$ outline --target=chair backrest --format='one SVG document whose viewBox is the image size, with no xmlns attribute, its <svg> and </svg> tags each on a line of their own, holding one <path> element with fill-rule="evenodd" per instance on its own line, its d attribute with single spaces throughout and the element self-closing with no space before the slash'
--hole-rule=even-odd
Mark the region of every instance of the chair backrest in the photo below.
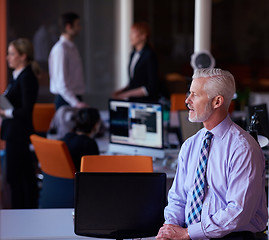
<svg viewBox="0 0 269 240">
<path fill-rule="evenodd" d="M 76 170 L 72 159 L 68 149 L 64 141 L 58 140 L 49 139 L 33 134 L 30 137 L 32 143 L 38 160 L 41 166 L 41 170 L 47 174 L 51 175 L 51 176 L 63 178 L 74 179 Z"/>
<path fill-rule="evenodd" d="M 170 111 L 187 110 L 187 108 L 185 104 L 186 96 L 186 94 L 182 93 L 174 93 L 170 95 L 170 102 L 171 106 L 170 107 Z"/>
<path fill-rule="evenodd" d="M 34 130 L 37 132 L 47 132 L 49 128 L 50 124 L 51 121 L 55 113 L 55 104 L 53 103 L 37 103 L 34 105 L 33 112 L 33 122 Z"/>
<path fill-rule="evenodd" d="M 148 156 L 143 156 L 115 155 L 88 155 L 82 157 L 81 166 L 81 172 L 153 172 L 153 168 L 152 157 Z"/>
</svg>

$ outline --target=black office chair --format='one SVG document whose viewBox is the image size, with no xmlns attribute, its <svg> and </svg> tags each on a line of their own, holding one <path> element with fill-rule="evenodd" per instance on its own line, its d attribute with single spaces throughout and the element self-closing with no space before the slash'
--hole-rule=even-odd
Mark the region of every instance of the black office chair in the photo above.
<svg viewBox="0 0 269 240">
<path fill-rule="evenodd" d="M 162 226 L 164 221 L 163 212 L 166 205 L 166 173 L 109 173 L 77 172 L 75 178 L 75 233 L 78 235 L 93 237 L 119 239 L 142 238 L 147 237 L 156 236 L 160 227 Z"/>
</svg>

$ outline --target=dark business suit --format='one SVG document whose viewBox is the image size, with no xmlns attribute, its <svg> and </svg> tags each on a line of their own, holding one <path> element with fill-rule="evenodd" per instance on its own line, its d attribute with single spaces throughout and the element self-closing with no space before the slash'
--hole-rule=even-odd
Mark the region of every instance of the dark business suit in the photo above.
<svg viewBox="0 0 269 240">
<path fill-rule="evenodd" d="M 29 150 L 29 136 L 33 133 L 32 114 L 34 104 L 36 101 L 38 93 L 38 81 L 32 70 L 31 66 L 29 65 L 20 73 L 16 80 L 12 80 L 8 88 L 6 96 L 13 106 L 14 107 L 13 114 L 13 118 L 9 119 L 9 118 L 4 119 L 2 123 L 1 134 L 2 139 L 6 140 L 6 170 L 7 182 L 9 183 L 11 190 L 11 200 L 12 208 L 32 208 L 37 206 L 37 183 L 35 173 L 34 161 Z"/>
<path fill-rule="evenodd" d="M 148 96 L 139 98 L 131 98 L 134 100 L 139 100 L 144 101 L 142 100 L 154 101 L 158 99 L 159 95 L 158 69 L 157 57 L 150 47 L 146 44 L 142 50 L 141 49 L 140 57 L 138 61 L 135 66 L 134 71 L 133 78 L 131 78 L 130 71 L 130 67 L 135 51 L 131 54 L 128 70 L 129 72 L 129 76 L 130 80 L 129 84 L 127 88 L 128 90 L 138 88 L 144 86 L 148 92 Z"/>
</svg>

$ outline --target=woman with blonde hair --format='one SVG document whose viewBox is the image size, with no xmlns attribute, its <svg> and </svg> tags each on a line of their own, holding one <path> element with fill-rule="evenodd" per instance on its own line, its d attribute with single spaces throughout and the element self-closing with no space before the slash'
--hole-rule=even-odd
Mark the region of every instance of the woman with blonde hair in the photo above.
<svg viewBox="0 0 269 240">
<path fill-rule="evenodd" d="M 24 208 L 33 208 L 37 207 L 38 192 L 37 183 L 35 172 L 34 162 L 29 149 L 29 136 L 35 131 L 33 130 L 32 117 L 33 107 L 37 99 L 38 94 L 37 65 L 34 61 L 34 52 L 32 44 L 28 39 L 20 38 L 10 42 L 8 47 L 7 60 L 9 67 L 14 70 L 12 73 L 12 78 L 4 94 L 14 108 L 0 109 L 0 114 L 3 119 L 1 130 L 1 138 L 6 141 L 6 179 L 11 191 L 11 208 L 21 209 Z"/>
</svg>

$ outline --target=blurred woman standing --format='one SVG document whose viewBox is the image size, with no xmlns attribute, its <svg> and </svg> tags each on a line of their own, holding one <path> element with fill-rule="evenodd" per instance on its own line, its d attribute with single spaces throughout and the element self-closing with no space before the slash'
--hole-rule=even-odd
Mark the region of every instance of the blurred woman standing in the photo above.
<svg viewBox="0 0 269 240">
<path fill-rule="evenodd" d="M 29 137 L 34 131 L 33 129 L 32 118 L 33 107 L 37 99 L 38 93 L 38 80 L 34 71 L 37 70 L 36 64 L 33 60 L 34 52 L 32 44 L 28 39 L 21 38 L 11 42 L 8 47 L 7 60 L 9 67 L 14 70 L 12 74 L 12 78 L 4 94 L 9 101 L 13 105 L 13 109 L 0 109 L 0 114 L 3 119 L 1 130 L 1 138 L 6 141 L 6 179 L 11 191 L 11 208 L 17 209 L 28 208 L 36 208 L 37 204 L 38 194 L 37 179 L 35 175 L 35 171 L 34 162 L 29 147 L 30 140 Z"/>
<path fill-rule="evenodd" d="M 133 48 L 133 52 L 131 53 L 129 65 L 128 69 L 129 77 L 129 84 L 125 87 L 113 93 L 113 98 L 118 99 L 122 99 L 146 101 L 156 101 L 159 97 L 158 74 L 158 67 L 157 58 L 152 48 L 149 40 L 150 38 L 150 30 L 148 24 L 144 22 L 137 22 L 132 25 L 130 33 L 130 42 Z"/>
</svg>

